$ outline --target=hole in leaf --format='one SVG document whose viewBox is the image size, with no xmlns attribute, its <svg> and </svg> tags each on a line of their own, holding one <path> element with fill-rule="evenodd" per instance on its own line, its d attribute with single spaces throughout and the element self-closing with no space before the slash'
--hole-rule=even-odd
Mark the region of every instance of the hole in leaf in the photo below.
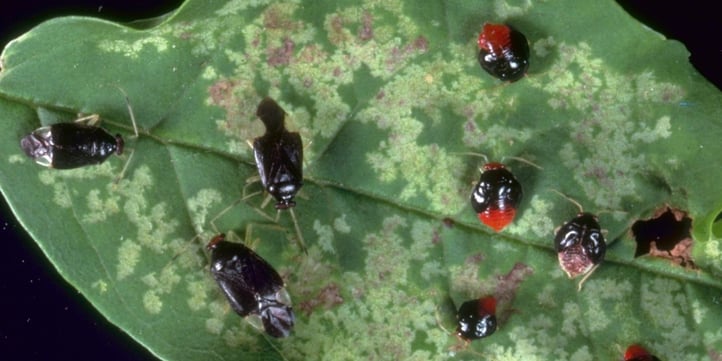
<svg viewBox="0 0 722 361">
<path fill-rule="evenodd" d="M 645 220 L 639 220 L 632 225 L 632 232 L 637 244 L 634 258 L 648 254 L 652 256 L 669 259 L 683 267 L 696 268 L 691 258 L 691 250 L 693 245 L 693 241 L 691 237 L 691 228 L 692 220 L 688 217 L 686 212 L 677 209 L 673 209 L 668 206 L 664 206 L 655 212 L 655 214 L 652 218 Z"/>
</svg>

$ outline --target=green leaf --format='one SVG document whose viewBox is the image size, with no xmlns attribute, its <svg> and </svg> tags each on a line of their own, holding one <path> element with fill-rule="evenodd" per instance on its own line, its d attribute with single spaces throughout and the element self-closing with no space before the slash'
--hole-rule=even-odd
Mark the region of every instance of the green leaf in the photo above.
<svg viewBox="0 0 722 361">
<path fill-rule="evenodd" d="M 717 145 L 722 135 L 719 108 L 722 96 L 687 64 L 685 48 L 646 29 L 611 2 L 472 2 L 468 1 L 304 2 L 190 1 L 155 26 L 136 29 L 91 18 L 69 17 L 47 21 L 7 46 L 2 56 L 0 119 L 3 126 L 0 186 L 14 212 L 61 274 L 110 320 L 163 359 L 174 360 L 288 359 L 359 359 L 452 360 L 473 357 L 495 360 L 618 360 L 628 344 L 638 342 L 666 360 L 701 360 L 721 351 L 722 235 L 715 220 L 722 209 Z M 218 231 L 240 234 L 285 277 L 298 319 L 291 338 L 271 340 L 235 315 L 209 274 L 204 244 Z M 289 114 L 288 125 L 305 139 L 305 184 L 294 208 L 310 254 L 299 251 L 291 218 L 282 211 L 276 223 L 271 205 L 263 208 L 257 176 L 252 153 L 246 142 L 264 132 L 254 107 L 265 95 L 275 98 Z M 72 120 L 77 113 L 100 113 L 109 132 L 123 134 L 134 155 L 121 181 L 114 183 L 128 157 L 112 158 L 102 165 L 67 171 L 40 168 L 20 151 L 19 139 L 43 124 Z M 577 208 L 552 190 L 564 192 L 598 215 L 609 239 L 606 260 L 579 292 L 558 266 L 552 240 L 554 228 L 574 216 Z M 508 163 L 524 187 L 525 197 L 514 223 L 498 235 L 479 223 L 467 200 L 483 160 L 466 153 L 485 153 L 492 159 L 520 156 L 541 166 L 541 170 L 511 159 Z M 633 256 L 635 245 L 628 231 L 632 223 L 666 204 L 686 211 L 693 220 L 693 258 L 698 270 L 685 269 L 666 260 Z M 476 36 L 484 21 L 508 22 L 527 35 L 533 52 L 527 78 L 505 85 L 485 74 L 477 64 Z M 496 333 L 465 348 L 453 335 L 456 307 L 466 300 L 491 294 L 497 296 L 500 325 Z M 128 94 L 141 133 L 136 140 L 119 86 Z M 245 195 L 241 202 L 211 224 L 211 219 Z"/>
</svg>

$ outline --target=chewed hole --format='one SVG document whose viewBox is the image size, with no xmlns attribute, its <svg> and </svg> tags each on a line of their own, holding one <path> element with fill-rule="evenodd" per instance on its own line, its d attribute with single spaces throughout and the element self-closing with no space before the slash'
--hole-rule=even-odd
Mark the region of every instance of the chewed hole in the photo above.
<svg viewBox="0 0 722 361">
<path fill-rule="evenodd" d="M 670 207 L 665 205 L 656 211 L 653 217 L 646 220 L 638 220 L 632 226 L 632 232 L 637 245 L 634 257 L 649 255 L 669 259 L 681 266 L 695 268 L 694 263 L 691 258 L 691 251 L 693 244 L 691 233 L 692 220 L 684 211 Z"/>
</svg>

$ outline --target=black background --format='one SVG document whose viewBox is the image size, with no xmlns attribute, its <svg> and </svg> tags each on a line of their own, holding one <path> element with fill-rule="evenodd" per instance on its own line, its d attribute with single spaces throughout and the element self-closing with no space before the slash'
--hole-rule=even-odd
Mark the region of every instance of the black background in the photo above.
<svg viewBox="0 0 722 361">
<path fill-rule="evenodd" d="M 60 277 L 34 243 L 12 217 L 4 200 L 0 199 L 2 208 L 0 212 L 0 359 L 5 360 L 156 360 L 151 354 L 114 325 L 110 324 L 90 306 L 88 302 Z M 620 0 L 620 4 L 642 22 L 670 38 L 682 41 L 691 53 L 690 61 L 699 71 L 722 90 L 722 22 L 714 2 L 679 2 L 640 1 Z M 40 1 L 8 2 L 0 11 L 0 47 L 44 20 L 63 15 L 88 15 L 122 22 L 161 15 L 177 7 L 182 2 L 178 0 L 118 1 L 61 0 L 57 1 Z"/>
</svg>

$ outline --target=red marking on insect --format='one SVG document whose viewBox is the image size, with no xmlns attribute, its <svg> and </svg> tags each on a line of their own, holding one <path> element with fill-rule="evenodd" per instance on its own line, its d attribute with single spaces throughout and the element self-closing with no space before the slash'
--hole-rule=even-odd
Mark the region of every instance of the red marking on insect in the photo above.
<svg viewBox="0 0 722 361">
<path fill-rule="evenodd" d="M 507 225 L 511 223 L 515 217 L 516 213 L 516 209 L 510 209 L 502 210 L 494 208 L 490 208 L 485 211 L 477 215 L 480 221 L 494 230 L 494 231 L 499 232 L 504 229 Z"/>
<path fill-rule="evenodd" d="M 528 41 L 522 33 L 508 25 L 502 24 L 490 24 L 488 23 L 484 25 L 482 30 L 478 37 L 477 42 L 479 48 L 478 59 L 480 66 L 487 72 L 493 76 L 503 81 L 514 82 L 524 77 L 529 66 L 530 51 Z"/>
<path fill-rule="evenodd" d="M 660 361 L 656 356 L 650 354 L 647 350 L 640 346 L 636 344 L 631 344 L 627 349 L 624 356 L 624 361 Z"/>
<path fill-rule="evenodd" d="M 496 300 L 493 296 L 489 296 L 481 299 L 479 301 L 480 310 L 482 310 L 490 314 L 495 314 L 496 312 Z"/>
<path fill-rule="evenodd" d="M 503 169 L 507 168 L 504 165 L 504 164 L 497 162 L 490 162 L 488 163 L 487 163 L 482 167 L 483 171 L 486 171 L 498 169 Z"/>
<path fill-rule="evenodd" d="M 484 50 L 493 53 L 498 56 L 502 55 L 504 50 L 510 47 L 511 38 L 510 34 L 511 30 L 506 24 L 497 24 L 485 23 L 482 31 L 479 35 L 477 42 L 480 50 Z"/>
<path fill-rule="evenodd" d="M 522 189 L 520 184 L 513 175 L 502 163 L 492 162 L 484 165 L 482 169 L 482 173 L 479 181 L 475 187 L 470 198 L 473 209 L 477 212 L 479 220 L 497 232 L 503 230 L 506 226 L 512 222 L 515 217 L 518 206 L 521 202 L 523 194 Z"/>
<path fill-rule="evenodd" d="M 470 341 L 486 337 L 494 333 L 497 327 L 496 310 L 496 300 L 492 295 L 478 299 L 470 300 L 463 303 L 457 312 L 457 326 L 456 333 L 458 337 L 465 341 Z"/>
<path fill-rule="evenodd" d="M 211 250 L 218 245 L 219 242 L 225 241 L 225 234 L 221 234 L 223 233 L 219 234 L 218 234 L 211 238 L 211 239 L 207 245 L 206 248 L 209 250 Z"/>
</svg>

